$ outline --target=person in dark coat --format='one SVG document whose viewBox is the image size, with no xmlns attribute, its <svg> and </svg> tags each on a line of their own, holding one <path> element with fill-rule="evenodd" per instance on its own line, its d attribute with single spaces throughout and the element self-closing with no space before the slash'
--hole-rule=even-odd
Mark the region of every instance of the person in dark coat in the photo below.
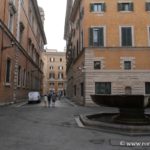
<svg viewBox="0 0 150 150">
<path fill-rule="evenodd" d="M 55 107 L 55 104 L 57 96 L 56 93 L 53 93 L 52 96 L 52 106 Z"/>
<path fill-rule="evenodd" d="M 51 91 L 48 95 L 48 107 L 50 107 L 51 103 L 52 94 Z"/>
</svg>

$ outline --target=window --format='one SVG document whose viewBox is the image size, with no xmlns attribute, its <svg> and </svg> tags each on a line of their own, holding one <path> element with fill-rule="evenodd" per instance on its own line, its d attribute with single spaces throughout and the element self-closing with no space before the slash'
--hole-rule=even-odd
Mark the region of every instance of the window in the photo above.
<svg viewBox="0 0 150 150">
<path fill-rule="evenodd" d="M 97 46 L 102 47 L 104 46 L 104 27 L 97 27 L 95 28 L 90 28 L 90 29 L 89 33 L 90 31 L 89 36 L 89 45 L 92 46 L 99 47 Z"/>
<path fill-rule="evenodd" d="M 84 39 L 83 30 L 81 33 L 81 38 L 80 49 L 83 50 L 84 44 L 83 45 L 84 41 Z"/>
<path fill-rule="evenodd" d="M 131 65 L 132 65 L 131 61 L 124 61 L 124 69 L 127 70 L 131 70 Z"/>
<path fill-rule="evenodd" d="M 27 80 L 26 85 L 28 89 L 30 85 L 30 83 L 29 85 L 30 81 L 30 74 L 31 73 L 27 72 L 27 77 L 26 82 Z"/>
<path fill-rule="evenodd" d="M 52 66 L 50 66 L 50 70 L 53 70 L 55 68 Z"/>
<path fill-rule="evenodd" d="M 62 62 L 62 58 L 60 58 L 60 62 Z"/>
<path fill-rule="evenodd" d="M 101 69 L 101 61 L 94 61 L 94 68 L 95 70 L 100 69 Z"/>
<path fill-rule="evenodd" d="M 32 24 L 32 19 L 33 21 L 32 16 L 32 3 L 33 2 L 29 1 L 29 19 L 31 26 Z"/>
<path fill-rule="evenodd" d="M 58 73 L 58 79 L 63 79 L 63 73 Z"/>
<path fill-rule="evenodd" d="M 80 84 L 81 90 L 81 96 L 84 96 L 84 84 L 82 83 Z"/>
<path fill-rule="evenodd" d="M 74 96 L 76 96 L 76 85 L 74 85 Z"/>
<path fill-rule="evenodd" d="M 77 57 L 79 53 L 79 44 L 77 39 L 76 49 L 77 47 Z"/>
<path fill-rule="evenodd" d="M 30 38 L 28 40 L 28 53 L 31 57 L 31 54 L 32 42 Z"/>
<path fill-rule="evenodd" d="M 12 33 L 13 31 L 13 25 L 14 19 L 14 15 L 11 11 L 9 14 L 8 27 L 8 28 Z"/>
<path fill-rule="evenodd" d="M 10 0 L 9 3 L 9 14 L 8 18 L 9 16 L 8 21 L 8 28 L 13 34 L 13 28 L 14 18 L 17 11 L 15 5 L 15 0 Z"/>
<path fill-rule="evenodd" d="M 91 4 L 90 5 L 90 11 L 93 12 L 104 12 L 105 10 L 105 3 L 93 3 Z"/>
<path fill-rule="evenodd" d="M 50 62 L 54 62 L 55 60 L 55 58 L 50 58 Z"/>
<path fill-rule="evenodd" d="M 121 27 L 121 46 L 132 46 L 133 45 L 132 34 L 132 27 Z"/>
<path fill-rule="evenodd" d="M 145 85 L 145 94 L 150 94 L 150 82 L 146 82 Z"/>
<path fill-rule="evenodd" d="M 50 79 L 54 79 L 55 77 L 55 73 L 50 73 L 49 76 Z"/>
<path fill-rule="evenodd" d="M 131 95 L 132 93 L 132 88 L 130 86 L 126 86 L 128 87 L 125 87 L 125 94 L 127 95 Z"/>
<path fill-rule="evenodd" d="M 63 87 L 63 83 L 58 83 L 58 87 L 61 88 Z"/>
<path fill-rule="evenodd" d="M 10 83 L 11 77 L 11 61 L 8 57 L 6 64 L 6 72 L 5 79 L 6 83 Z"/>
<path fill-rule="evenodd" d="M 21 86 L 21 66 L 18 66 L 18 86 Z"/>
<path fill-rule="evenodd" d="M 24 29 L 25 28 L 23 23 L 21 21 L 20 23 L 20 29 L 19 42 L 22 42 L 23 37 L 23 33 Z"/>
<path fill-rule="evenodd" d="M 15 5 L 15 0 L 9 0 L 9 4 L 11 5 L 11 4 Z"/>
<path fill-rule="evenodd" d="M 54 88 L 54 82 L 51 82 L 50 84 L 50 88 Z"/>
<path fill-rule="evenodd" d="M 24 0 L 21 0 L 21 4 L 23 5 L 24 4 Z"/>
<path fill-rule="evenodd" d="M 111 83 L 109 82 L 96 82 L 95 85 L 95 94 L 111 94 Z"/>
<path fill-rule="evenodd" d="M 26 79 L 26 70 L 24 69 L 23 73 L 22 84 L 23 82 L 23 87 L 25 87 Z"/>
<path fill-rule="evenodd" d="M 150 26 L 148 26 L 148 46 L 150 46 Z"/>
<path fill-rule="evenodd" d="M 58 66 L 58 70 L 63 70 L 63 66 Z"/>
<path fill-rule="evenodd" d="M 129 2 L 125 3 L 118 3 L 118 11 L 133 11 L 133 3 Z"/>
<path fill-rule="evenodd" d="M 150 11 L 150 2 L 146 2 L 145 5 L 145 9 L 146 11 Z"/>
<path fill-rule="evenodd" d="M 84 14 L 84 8 L 82 8 L 80 12 L 80 18 L 82 21 Z"/>
</svg>

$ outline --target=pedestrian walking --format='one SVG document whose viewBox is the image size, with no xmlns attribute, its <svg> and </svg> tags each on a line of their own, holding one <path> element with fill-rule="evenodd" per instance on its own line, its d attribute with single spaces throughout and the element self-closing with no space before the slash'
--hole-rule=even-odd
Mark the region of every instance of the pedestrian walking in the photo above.
<svg viewBox="0 0 150 150">
<path fill-rule="evenodd" d="M 58 100 L 61 100 L 62 93 L 60 91 L 58 94 Z"/>
<path fill-rule="evenodd" d="M 48 95 L 48 107 L 50 107 L 51 103 L 52 94 L 51 91 Z"/>
<path fill-rule="evenodd" d="M 52 96 L 52 106 L 55 107 L 55 104 L 57 96 L 56 93 L 53 93 Z"/>
<path fill-rule="evenodd" d="M 44 106 L 47 107 L 48 103 L 47 105 L 48 101 L 48 98 L 46 93 L 44 96 Z"/>
</svg>

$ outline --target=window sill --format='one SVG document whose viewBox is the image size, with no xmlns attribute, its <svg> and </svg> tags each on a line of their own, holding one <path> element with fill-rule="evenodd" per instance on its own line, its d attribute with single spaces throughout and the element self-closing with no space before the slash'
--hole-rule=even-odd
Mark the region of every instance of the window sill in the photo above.
<svg viewBox="0 0 150 150">
<path fill-rule="evenodd" d="M 102 11 L 98 11 L 96 12 L 92 12 L 90 13 L 97 14 L 104 14 L 106 12 Z"/>
<path fill-rule="evenodd" d="M 121 10 L 117 12 L 126 13 L 130 13 L 134 11 L 132 11 Z"/>
<path fill-rule="evenodd" d="M 5 83 L 3 84 L 7 87 L 11 87 L 11 83 Z"/>
</svg>

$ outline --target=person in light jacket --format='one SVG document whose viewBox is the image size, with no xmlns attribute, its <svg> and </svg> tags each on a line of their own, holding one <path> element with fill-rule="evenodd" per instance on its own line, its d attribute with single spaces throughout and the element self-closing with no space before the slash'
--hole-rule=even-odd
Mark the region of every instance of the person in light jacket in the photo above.
<svg viewBox="0 0 150 150">
<path fill-rule="evenodd" d="M 52 96 L 52 106 L 55 107 L 55 104 L 57 96 L 56 93 L 53 93 Z"/>
</svg>

